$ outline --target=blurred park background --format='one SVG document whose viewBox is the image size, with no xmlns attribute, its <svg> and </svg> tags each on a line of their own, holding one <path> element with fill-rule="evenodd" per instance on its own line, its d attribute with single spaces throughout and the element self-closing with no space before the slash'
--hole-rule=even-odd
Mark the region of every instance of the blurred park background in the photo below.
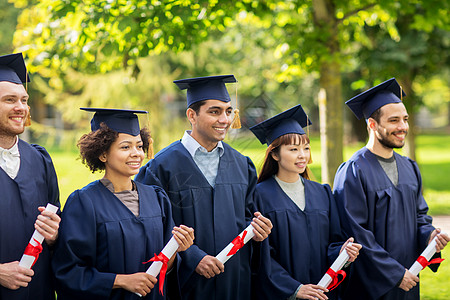
<svg viewBox="0 0 450 300">
<path fill-rule="evenodd" d="M 394 76 L 407 94 L 404 101 L 410 115 L 410 128 L 406 147 L 398 151 L 416 160 L 422 172 L 425 196 L 433 216 L 450 215 L 450 63 L 450 1 L 422 0 L 308 0 L 262 1 L 172 0 L 168 1 L 124 0 L 41 0 L 0 0 L 0 55 L 23 51 L 31 78 L 28 88 L 33 123 L 21 137 L 27 141 L 40 144 L 47 148 L 53 158 L 59 179 L 62 204 L 71 192 L 102 176 L 90 173 L 78 159 L 76 143 L 80 136 L 88 131 L 91 114 L 80 111 L 78 107 L 96 107 L 144 109 L 150 112 L 141 122 L 150 126 L 156 152 L 180 137 L 189 126 L 185 118 L 185 92 L 178 91 L 172 80 L 183 78 L 234 73 L 239 83 L 227 85 L 235 107 L 239 107 L 243 128 L 229 131 L 227 142 L 252 159 L 259 169 L 264 156 L 265 147 L 259 144 L 247 128 L 300 102 L 314 124 L 309 128 L 314 160 L 311 168 L 318 181 L 331 184 L 337 167 L 365 143 L 367 135 L 364 121 L 357 121 L 343 102 L 359 93 Z M 450 266 L 445 261 L 436 275 L 426 270 L 422 274 L 422 299 L 447 299 L 450 292 Z"/>
</svg>

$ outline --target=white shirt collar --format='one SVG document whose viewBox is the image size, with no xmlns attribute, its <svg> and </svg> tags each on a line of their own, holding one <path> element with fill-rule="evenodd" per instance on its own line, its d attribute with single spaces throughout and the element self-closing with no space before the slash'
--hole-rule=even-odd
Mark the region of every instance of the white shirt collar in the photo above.
<svg viewBox="0 0 450 300">
<path fill-rule="evenodd" d="M 5 151 L 12 154 L 13 155 L 20 155 L 19 153 L 18 144 L 18 140 L 19 140 L 16 135 L 16 140 L 14 144 L 11 148 L 7 149 L 0 147 L 0 152 L 4 152 Z"/>
<path fill-rule="evenodd" d="M 207 152 L 206 148 L 205 148 L 198 143 L 191 135 L 192 130 L 186 130 L 184 134 L 181 141 L 182 144 L 188 151 L 193 158 L 197 149 L 200 149 L 200 151 Z M 219 141 L 216 148 L 213 149 L 213 150 L 218 148 L 220 158 L 223 154 L 224 150 L 223 143 Z"/>
<path fill-rule="evenodd" d="M 13 179 L 16 177 L 20 167 L 20 155 L 18 147 L 18 140 L 19 140 L 16 136 L 16 141 L 14 145 L 9 149 L 5 149 L 1 147 L 0 148 L 0 167 Z"/>
</svg>

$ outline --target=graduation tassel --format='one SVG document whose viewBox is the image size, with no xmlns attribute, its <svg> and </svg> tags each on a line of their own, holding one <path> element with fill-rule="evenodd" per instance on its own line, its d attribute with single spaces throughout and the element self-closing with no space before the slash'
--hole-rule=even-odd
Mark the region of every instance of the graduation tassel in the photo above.
<svg viewBox="0 0 450 300">
<path fill-rule="evenodd" d="M 237 81 L 236 84 L 236 109 L 234 111 L 234 115 L 230 128 L 233 129 L 237 129 L 241 128 L 241 124 L 239 112 L 238 106 L 237 89 Z"/>
<path fill-rule="evenodd" d="M 234 117 L 232 121 L 232 123 L 230 127 L 232 129 L 237 129 L 241 128 L 241 125 L 239 113 L 239 109 L 235 109 L 234 112 Z"/>
<path fill-rule="evenodd" d="M 402 102 L 402 96 L 403 92 L 401 84 L 400 87 L 400 98 Z"/>
<path fill-rule="evenodd" d="M 307 119 L 306 123 L 307 125 L 307 135 L 309 139 L 310 134 L 309 121 L 309 117 L 310 116 L 306 115 Z M 310 153 L 310 157 L 309 160 L 307 164 L 311 164 L 313 161 L 312 159 L 312 155 Z"/>
<path fill-rule="evenodd" d="M 24 126 L 29 127 L 27 126 L 31 126 L 31 115 L 30 111 L 31 109 L 29 105 L 28 107 L 28 111 L 24 125 Z"/>
</svg>

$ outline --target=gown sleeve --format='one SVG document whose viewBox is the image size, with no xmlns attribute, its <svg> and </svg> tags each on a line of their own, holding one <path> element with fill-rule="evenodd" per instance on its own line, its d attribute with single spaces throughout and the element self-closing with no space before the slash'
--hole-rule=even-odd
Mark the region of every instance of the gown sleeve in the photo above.
<svg viewBox="0 0 450 300">
<path fill-rule="evenodd" d="M 57 280 L 57 292 L 68 295 L 75 299 L 107 299 L 111 292 L 115 280 L 116 274 L 100 272 L 94 267 L 97 258 L 96 251 L 97 247 L 96 242 L 96 224 L 94 210 L 91 201 L 81 201 L 79 191 L 75 191 L 69 197 L 62 215 L 62 221 L 60 227 L 60 236 L 57 243 L 52 264 L 55 276 Z"/>
<path fill-rule="evenodd" d="M 45 148 L 36 144 L 31 144 L 41 155 L 43 159 L 46 173 L 46 181 L 48 189 L 48 202 L 56 206 L 60 207 L 59 190 L 56 172 L 51 158 Z"/>
<path fill-rule="evenodd" d="M 330 207 L 329 208 L 329 230 L 330 234 L 329 238 L 328 255 L 328 261 L 330 265 L 333 263 L 338 256 L 342 246 L 348 238 L 346 238 L 341 227 L 339 215 L 335 199 L 328 184 L 325 184 L 324 187 L 326 191 L 328 198 Z"/>
<path fill-rule="evenodd" d="M 422 178 L 418 167 L 416 162 L 412 162 L 415 173 L 420 187 L 417 192 L 417 201 L 416 205 L 417 209 L 417 235 L 419 243 L 419 248 L 421 252 L 427 247 L 430 236 L 433 230 L 436 229 L 432 225 L 432 216 L 427 215 L 428 207 L 425 200 L 423 196 L 422 185 Z M 441 264 L 433 264 L 428 266 L 433 272 L 437 271 L 440 265 Z M 432 259 L 441 257 L 441 253 L 436 253 L 432 258 Z"/>
<path fill-rule="evenodd" d="M 274 259 L 272 252 L 276 250 L 269 244 L 268 239 L 267 239 L 262 242 L 261 252 L 262 260 L 262 269 L 258 277 L 259 279 L 260 285 L 257 289 L 261 289 L 261 295 L 267 296 L 267 299 L 286 299 L 292 296 L 301 284 L 310 284 L 308 283 L 302 283 L 294 279 L 284 267 Z"/>
</svg>

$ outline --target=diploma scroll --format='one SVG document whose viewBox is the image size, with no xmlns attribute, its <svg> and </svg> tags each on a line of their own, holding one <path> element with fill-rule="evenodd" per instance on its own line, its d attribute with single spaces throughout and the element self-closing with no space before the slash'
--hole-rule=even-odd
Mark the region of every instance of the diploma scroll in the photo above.
<svg viewBox="0 0 450 300">
<path fill-rule="evenodd" d="M 243 231 L 229 244 L 215 257 L 224 264 L 227 261 L 241 248 L 251 239 L 254 237 L 254 228 L 251 224 Z"/>
<path fill-rule="evenodd" d="M 325 288 L 329 288 L 329 290 L 333 289 L 345 278 L 346 274 L 343 270 L 341 270 L 349 259 L 350 258 L 345 248 L 339 255 L 328 270 L 321 279 L 318 284 L 318 285 L 323 287 Z M 339 282 L 337 278 L 337 277 L 340 273 L 343 277 Z M 353 243 L 348 243 L 349 246 Z"/>
<path fill-rule="evenodd" d="M 31 269 L 36 262 L 42 250 L 42 244 L 44 237 L 36 230 L 35 230 L 29 242 L 19 263 L 19 266 Z M 44 211 L 49 211 L 55 213 L 58 211 L 58 207 L 48 203 Z"/>
<path fill-rule="evenodd" d="M 159 255 L 155 255 L 155 257 L 151 259 L 152 263 L 148 269 L 147 269 L 146 273 L 151 275 L 155 277 L 161 272 L 160 280 L 159 285 L 161 295 L 163 292 L 163 288 L 165 276 L 167 269 L 167 263 L 170 258 L 174 255 L 179 247 L 179 246 L 173 235 L 169 241 L 162 250 Z M 135 293 L 140 297 L 143 297 L 139 293 Z"/>
<path fill-rule="evenodd" d="M 410 268 L 409 272 L 416 276 L 418 275 L 420 271 L 430 264 L 435 263 L 439 263 L 444 260 L 438 258 L 431 261 L 429 261 L 431 258 L 436 252 L 436 241 L 437 235 L 428 245 L 419 257 L 413 264 Z M 440 233 L 443 234 L 443 232 Z"/>
</svg>

